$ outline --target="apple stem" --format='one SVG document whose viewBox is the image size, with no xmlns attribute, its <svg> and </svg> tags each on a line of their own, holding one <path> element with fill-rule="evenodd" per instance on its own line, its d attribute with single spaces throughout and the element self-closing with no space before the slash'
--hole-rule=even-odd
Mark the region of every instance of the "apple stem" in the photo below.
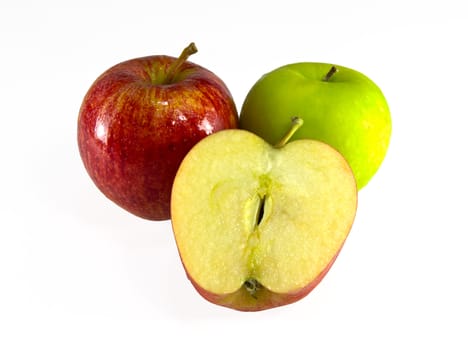
<svg viewBox="0 0 468 350">
<path fill-rule="evenodd" d="M 197 47 L 196 47 L 195 43 L 192 42 L 185 48 L 177 59 L 170 65 L 166 78 L 164 82 L 166 84 L 171 84 L 180 70 L 181 67 L 188 58 L 190 56 L 198 51 Z"/>
<path fill-rule="evenodd" d="M 324 77 L 321 81 L 328 82 L 335 73 L 338 72 L 338 69 L 333 65 L 328 72 Z"/>
<path fill-rule="evenodd" d="M 285 135 L 274 147 L 276 148 L 280 148 L 286 145 L 286 144 L 290 139 L 303 124 L 303 119 L 299 117 L 296 116 L 291 118 L 291 126 L 287 133 Z"/>
</svg>

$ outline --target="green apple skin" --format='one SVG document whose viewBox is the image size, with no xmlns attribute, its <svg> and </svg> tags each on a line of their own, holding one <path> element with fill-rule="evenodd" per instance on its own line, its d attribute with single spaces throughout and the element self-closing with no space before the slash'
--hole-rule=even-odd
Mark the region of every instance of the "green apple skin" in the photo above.
<svg viewBox="0 0 468 350">
<path fill-rule="evenodd" d="M 323 63 L 302 62 L 282 66 L 264 75 L 256 82 L 249 92 L 243 104 L 240 115 L 240 128 L 253 132 L 273 144 L 279 140 L 288 126 L 292 116 L 300 116 L 304 121 L 304 125 L 291 139 L 311 138 L 327 143 L 337 149 L 349 163 L 354 173 L 359 189 L 363 188 L 378 170 L 386 154 L 390 140 L 392 128 L 390 110 L 382 91 L 374 82 L 360 72 L 342 66 Z M 327 74 L 334 65 L 338 71 L 326 79 Z"/>
</svg>

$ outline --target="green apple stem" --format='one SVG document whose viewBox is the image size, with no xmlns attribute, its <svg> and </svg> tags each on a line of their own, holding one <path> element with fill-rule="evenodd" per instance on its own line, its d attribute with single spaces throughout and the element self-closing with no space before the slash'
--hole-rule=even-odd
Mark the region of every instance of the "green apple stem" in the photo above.
<svg viewBox="0 0 468 350">
<path fill-rule="evenodd" d="M 285 135 L 274 147 L 276 148 L 280 148 L 286 145 L 287 143 L 290 139 L 303 124 L 303 119 L 299 117 L 296 116 L 291 118 L 291 126 L 287 133 Z"/>
<path fill-rule="evenodd" d="M 335 73 L 338 72 L 338 69 L 333 65 L 326 75 L 324 77 L 322 80 L 325 82 L 328 82 Z"/>
<path fill-rule="evenodd" d="M 166 78 L 164 82 L 165 84 L 169 84 L 173 83 L 176 76 L 180 70 L 180 69 L 184 63 L 188 58 L 190 56 L 198 51 L 197 47 L 196 47 L 195 43 L 192 42 L 185 48 L 177 59 L 173 62 L 169 68 Z"/>
</svg>

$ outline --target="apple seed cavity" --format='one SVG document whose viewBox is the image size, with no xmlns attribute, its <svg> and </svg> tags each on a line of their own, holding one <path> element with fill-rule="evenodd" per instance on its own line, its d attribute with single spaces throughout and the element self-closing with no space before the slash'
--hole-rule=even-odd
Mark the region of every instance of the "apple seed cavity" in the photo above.
<svg viewBox="0 0 468 350">
<path fill-rule="evenodd" d="M 260 199 L 260 201 L 256 217 L 256 225 L 259 226 L 262 220 L 264 215 L 265 197 L 266 196 L 262 196 Z"/>
</svg>

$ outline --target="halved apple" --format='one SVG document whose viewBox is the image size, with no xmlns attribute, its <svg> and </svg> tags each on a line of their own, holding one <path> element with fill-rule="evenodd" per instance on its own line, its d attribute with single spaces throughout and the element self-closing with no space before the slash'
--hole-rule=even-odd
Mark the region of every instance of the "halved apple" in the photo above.
<svg viewBox="0 0 468 350">
<path fill-rule="evenodd" d="M 173 229 L 180 256 L 188 277 L 198 292 L 210 302 L 243 311 L 253 311 L 266 309 L 295 302 L 305 296 L 320 282 L 335 260 L 351 228 L 357 208 L 357 189 L 353 174 L 346 160 L 333 148 L 322 142 L 304 139 L 286 143 L 289 138 L 300 125 L 300 119 L 296 118 L 292 129 L 278 145 L 273 146 L 254 134 L 243 130 L 224 130 L 208 136 L 192 148 L 181 164 L 176 176 L 172 191 L 171 212 Z"/>
</svg>

